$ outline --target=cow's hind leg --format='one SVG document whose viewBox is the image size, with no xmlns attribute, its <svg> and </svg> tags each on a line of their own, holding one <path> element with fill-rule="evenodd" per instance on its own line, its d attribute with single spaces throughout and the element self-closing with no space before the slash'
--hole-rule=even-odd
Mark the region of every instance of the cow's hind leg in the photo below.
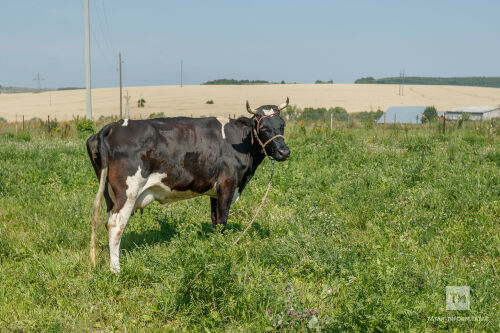
<svg viewBox="0 0 500 333">
<path fill-rule="evenodd" d="M 110 268 L 113 273 L 120 273 L 120 262 L 119 258 L 120 252 L 120 244 L 122 235 L 126 225 L 133 211 L 134 202 L 127 201 L 124 206 L 117 210 L 113 209 L 108 221 L 107 227 L 108 231 L 109 242 L 110 260 Z"/>
</svg>

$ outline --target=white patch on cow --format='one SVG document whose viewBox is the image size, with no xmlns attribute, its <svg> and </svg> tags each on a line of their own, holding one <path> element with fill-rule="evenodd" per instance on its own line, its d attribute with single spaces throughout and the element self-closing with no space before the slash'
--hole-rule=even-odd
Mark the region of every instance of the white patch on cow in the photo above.
<svg viewBox="0 0 500 333">
<path fill-rule="evenodd" d="M 268 116 L 276 112 L 274 111 L 276 110 L 270 109 L 264 109 L 261 111 L 265 114 L 264 115 Z"/>
<path fill-rule="evenodd" d="M 167 177 L 167 173 L 153 173 L 148 176 L 148 178 L 143 178 L 141 174 L 141 168 L 139 167 L 136 173 L 132 176 L 127 177 L 126 181 L 127 187 L 127 200 L 134 201 L 134 210 L 145 208 L 147 205 L 156 200 L 163 204 L 167 203 L 191 198 L 203 195 L 207 195 L 213 197 L 217 196 L 215 184 L 211 189 L 204 193 L 199 193 L 188 190 L 186 191 L 181 191 L 173 190 L 161 181 Z"/>
<path fill-rule="evenodd" d="M 216 117 L 216 118 L 221 124 L 221 130 L 222 138 L 224 139 L 226 138 L 225 133 L 225 129 L 224 129 L 226 124 L 230 121 L 229 118 L 220 117 Z"/>
<path fill-rule="evenodd" d="M 127 126 L 128 124 L 128 119 L 125 119 L 123 124 L 121 125 L 123 126 Z"/>
<path fill-rule="evenodd" d="M 239 190 L 239 188 L 237 187 L 233 195 L 232 202 L 232 204 L 236 203 L 239 199 L 240 195 Z"/>
</svg>

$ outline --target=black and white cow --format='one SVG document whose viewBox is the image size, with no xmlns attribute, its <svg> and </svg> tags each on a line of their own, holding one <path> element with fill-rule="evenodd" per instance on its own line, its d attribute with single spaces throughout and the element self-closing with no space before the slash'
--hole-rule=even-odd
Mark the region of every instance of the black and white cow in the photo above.
<svg viewBox="0 0 500 333">
<path fill-rule="evenodd" d="M 106 225 L 109 238 L 110 260 L 111 271 L 118 273 L 120 269 L 119 256 L 119 248 L 122 234 L 130 216 L 135 210 L 142 209 L 155 200 L 161 203 L 166 203 L 191 198 L 202 195 L 210 196 L 212 225 L 226 225 L 230 206 L 236 201 L 266 155 L 278 161 L 285 161 L 291 153 L 283 138 L 285 124 L 279 113 L 288 105 L 288 100 L 279 106 L 265 105 L 253 110 L 247 103 L 247 109 L 253 116 L 249 118 L 243 117 L 232 119 L 211 117 L 207 118 L 190 118 L 182 117 L 139 120 L 122 120 L 108 125 L 87 140 L 87 150 L 99 182 L 99 189 L 95 199 L 93 208 L 90 261 L 95 265 L 95 248 L 96 226 L 99 219 L 101 200 L 104 195 L 107 207 Z"/>
</svg>

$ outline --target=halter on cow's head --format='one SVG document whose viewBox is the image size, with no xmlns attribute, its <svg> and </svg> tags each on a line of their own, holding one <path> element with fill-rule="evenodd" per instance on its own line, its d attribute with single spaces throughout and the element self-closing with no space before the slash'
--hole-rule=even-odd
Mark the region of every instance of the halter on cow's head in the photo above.
<svg viewBox="0 0 500 333">
<path fill-rule="evenodd" d="M 284 109 L 288 106 L 289 101 L 288 96 L 286 102 L 278 106 L 274 105 L 265 105 L 253 110 L 247 101 L 246 106 L 248 112 L 254 115 L 253 120 L 253 127 L 252 134 L 255 139 L 260 145 L 266 155 L 278 161 L 283 161 L 287 159 L 290 154 L 290 150 L 286 144 L 283 136 L 284 132 L 285 123 L 280 115 L 280 111 Z"/>
</svg>

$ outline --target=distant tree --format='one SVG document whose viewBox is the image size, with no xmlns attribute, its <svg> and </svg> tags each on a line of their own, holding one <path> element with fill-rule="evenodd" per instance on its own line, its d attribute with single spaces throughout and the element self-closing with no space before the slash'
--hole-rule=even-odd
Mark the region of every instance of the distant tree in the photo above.
<svg viewBox="0 0 500 333">
<path fill-rule="evenodd" d="M 437 120 L 438 116 L 438 114 L 436 108 L 433 106 L 429 106 L 431 107 L 426 107 L 426 109 L 424 111 L 422 118 L 422 122 L 431 122 Z"/>
<path fill-rule="evenodd" d="M 317 80 L 316 79 L 315 84 L 333 84 L 333 80 L 330 80 L 325 82 L 321 80 Z"/>
<path fill-rule="evenodd" d="M 285 84 L 285 81 L 283 80 L 282 79 L 281 84 Z"/>
<path fill-rule="evenodd" d="M 270 81 L 260 80 L 243 80 L 227 79 L 223 78 L 225 79 L 218 79 L 202 83 L 202 85 L 238 85 L 257 84 L 268 84 L 269 82 Z"/>
<path fill-rule="evenodd" d="M 377 80 L 375 78 L 371 77 L 365 77 L 363 78 L 357 79 L 355 82 L 355 84 L 372 84 L 377 83 Z"/>
</svg>

